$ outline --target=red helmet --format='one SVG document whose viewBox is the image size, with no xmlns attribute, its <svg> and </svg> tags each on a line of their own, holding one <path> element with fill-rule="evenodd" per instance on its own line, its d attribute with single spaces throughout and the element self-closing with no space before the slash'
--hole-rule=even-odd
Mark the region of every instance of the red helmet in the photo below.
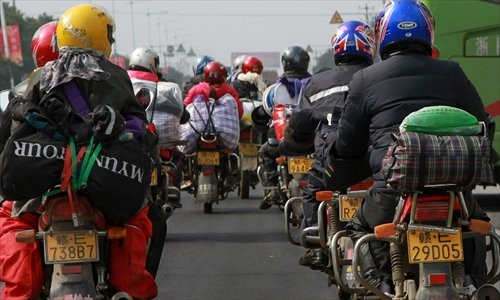
<svg viewBox="0 0 500 300">
<path fill-rule="evenodd" d="M 213 61 L 211 62 L 205 66 L 204 71 L 204 76 L 205 82 L 207 82 L 210 84 L 218 84 L 223 83 L 226 79 L 227 75 L 227 71 L 225 66 L 217 61 Z"/>
<path fill-rule="evenodd" d="M 242 73 L 246 73 L 249 72 L 261 74 L 263 69 L 263 65 L 261 61 L 256 57 L 252 56 L 248 56 L 244 61 L 242 65 Z"/>
<path fill-rule="evenodd" d="M 43 67 L 46 63 L 57 59 L 59 54 L 56 37 L 57 21 L 54 21 L 47 23 L 38 28 L 33 37 L 31 43 L 31 51 L 34 62 L 36 67 Z"/>
</svg>

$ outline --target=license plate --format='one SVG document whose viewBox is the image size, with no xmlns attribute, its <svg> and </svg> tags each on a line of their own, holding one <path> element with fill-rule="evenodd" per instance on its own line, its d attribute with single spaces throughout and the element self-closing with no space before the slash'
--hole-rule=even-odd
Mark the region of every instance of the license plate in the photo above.
<svg viewBox="0 0 500 300">
<path fill-rule="evenodd" d="M 99 260 L 97 234 L 95 231 L 68 231 L 70 232 L 58 233 L 48 233 L 44 235 L 44 245 L 45 261 L 47 264 L 62 263 L 91 262 Z"/>
<path fill-rule="evenodd" d="M 408 231 L 407 234 L 409 257 L 410 264 L 437 262 L 444 262 L 463 261 L 463 254 L 462 237 L 460 229 L 459 227 L 456 234 L 441 233 L 437 232 L 413 231 Z"/>
<path fill-rule="evenodd" d="M 290 174 L 304 174 L 308 173 L 312 166 L 313 160 L 314 159 L 304 158 L 290 158 L 289 161 L 288 166 Z"/>
<path fill-rule="evenodd" d="M 198 152 L 197 155 L 197 161 L 198 165 L 219 165 L 219 152 L 218 152 L 212 151 L 214 152 Z"/>
<path fill-rule="evenodd" d="M 363 199 L 362 197 L 350 197 L 346 195 L 340 195 L 339 210 L 339 217 L 340 221 L 348 221 L 352 219 L 359 208 Z"/>
<path fill-rule="evenodd" d="M 152 171 L 150 185 L 155 186 L 157 185 L 158 181 L 157 169 L 155 168 L 154 167 Z"/>
<path fill-rule="evenodd" d="M 252 144 L 248 144 L 242 143 L 243 144 L 239 144 L 239 153 L 244 156 L 251 156 L 256 157 L 258 152 L 257 145 Z"/>
</svg>

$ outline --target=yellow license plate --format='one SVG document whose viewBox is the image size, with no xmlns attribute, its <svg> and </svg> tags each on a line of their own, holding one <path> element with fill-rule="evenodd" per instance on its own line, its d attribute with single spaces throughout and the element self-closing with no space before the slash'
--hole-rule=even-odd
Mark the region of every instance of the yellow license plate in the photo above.
<svg viewBox="0 0 500 300">
<path fill-rule="evenodd" d="M 198 152 L 197 155 L 197 161 L 198 165 L 219 165 L 219 152 L 218 152 L 212 151 L 214 152 Z"/>
<path fill-rule="evenodd" d="M 150 185 L 155 186 L 158 184 L 158 181 L 157 168 L 153 168 L 152 172 L 151 177 Z"/>
<path fill-rule="evenodd" d="M 346 195 L 340 195 L 339 210 L 339 217 L 340 221 L 348 221 L 352 219 L 357 211 L 361 205 L 363 198 L 361 197 L 350 197 Z"/>
<path fill-rule="evenodd" d="M 90 262 L 99 261 L 97 233 L 94 231 L 69 231 L 62 233 L 48 233 L 44 235 L 44 246 L 45 260 L 46 264 L 63 263 Z"/>
<path fill-rule="evenodd" d="M 252 144 L 248 144 L 242 143 L 244 144 L 239 144 L 239 153 L 244 156 L 249 156 L 256 157 L 258 152 L 257 145 Z"/>
<path fill-rule="evenodd" d="M 312 166 L 313 160 L 314 159 L 304 158 L 290 158 L 289 161 L 288 166 L 290 174 L 304 174 L 308 173 Z"/>
<path fill-rule="evenodd" d="M 437 232 L 413 231 L 408 231 L 407 235 L 409 258 L 410 264 L 437 262 L 444 262 L 463 261 L 463 256 L 462 235 L 459 227 L 456 234 L 441 233 Z"/>
</svg>

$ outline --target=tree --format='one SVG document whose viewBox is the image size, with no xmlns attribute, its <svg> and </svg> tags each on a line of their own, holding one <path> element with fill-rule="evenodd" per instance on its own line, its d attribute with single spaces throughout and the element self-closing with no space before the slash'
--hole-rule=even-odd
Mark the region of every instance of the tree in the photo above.
<svg viewBox="0 0 500 300">
<path fill-rule="evenodd" d="M 23 65 L 18 65 L 7 60 L 4 58 L 0 58 L 0 90 L 11 88 L 10 83 L 10 71 L 14 79 L 14 83 L 16 84 L 20 82 L 30 74 L 35 68 L 31 53 L 31 42 L 34 32 L 42 25 L 53 20 L 55 18 L 44 13 L 36 18 L 29 17 L 25 17 L 23 13 L 7 3 L 4 3 L 6 21 L 6 25 L 18 24 L 20 33 L 22 53 L 23 57 Z"/>
<path fill-rule="evenodd" d="M 316 60 L 316 64 L 313 68 L 313 73 L 316 73 L 327 68 L 330 68 L 334 66 L 334 62 L 332 53 L 330 49 L 326 51 Z"/>
</svg>

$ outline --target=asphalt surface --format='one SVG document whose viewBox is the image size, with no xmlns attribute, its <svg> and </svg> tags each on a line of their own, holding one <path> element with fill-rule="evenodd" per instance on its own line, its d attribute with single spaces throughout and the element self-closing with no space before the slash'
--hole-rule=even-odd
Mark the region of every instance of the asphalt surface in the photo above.
<svg viewBox="0 0 500 300">
<path fill-rule="evenodd" d="M 180 300 L 195 299 L 213 300 L 246 299 L 250 300 L 307 299 L 323 300 L 336 299 L 334 287 L 328 287 L 327 276 L 323 273 L 298 265 L 298 258 L 306 252 L 303 248 L 290 244 L 286 238 L 283 212 L 276 206 L 264 211 L 257 208 L 263 192 L 258 189 L 251 192 L 251 199 L 243 200 L 237 198 L 235 193 L 231 193 L 229 198 L 213 206 L 213 214 L 204 214 L 202 204 L 195 204 L 191 195 L 182 193 L 183 208 L 176 211 L 168 221 L 168 233 L 160 268 L 157 277 L 159 292 L 158 299 Z"/>
</svg>

